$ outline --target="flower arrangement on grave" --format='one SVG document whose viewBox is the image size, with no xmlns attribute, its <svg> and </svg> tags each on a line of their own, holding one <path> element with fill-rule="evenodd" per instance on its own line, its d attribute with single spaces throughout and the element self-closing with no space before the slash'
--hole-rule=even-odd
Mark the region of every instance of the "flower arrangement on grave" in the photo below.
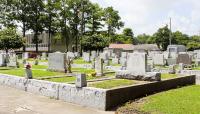
<svg viewBox="0 0 200 114">
<path fill-rule="evenodd" d="M 29 63 L 25 65 L 26 70 L 27 69 L 31 69 L 31 67 L 30 63 Z"/>
</svg>

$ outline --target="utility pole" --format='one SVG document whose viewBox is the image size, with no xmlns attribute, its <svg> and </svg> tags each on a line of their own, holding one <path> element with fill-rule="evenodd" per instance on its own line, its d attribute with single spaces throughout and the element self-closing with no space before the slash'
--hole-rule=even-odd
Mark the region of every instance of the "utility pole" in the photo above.
<svg viewBox="0 0 200 114">
<path fill-rule="evenodd" d="M 171 46 L 172 42 L 172 34 L 171 21 L 171 16 L 170 18 L 170 34 L 169 43 Z"/>
</svg>

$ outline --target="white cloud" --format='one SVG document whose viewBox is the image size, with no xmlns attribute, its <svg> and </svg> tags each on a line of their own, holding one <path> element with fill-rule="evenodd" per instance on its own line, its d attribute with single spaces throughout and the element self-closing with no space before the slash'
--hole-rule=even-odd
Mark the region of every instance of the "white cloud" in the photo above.
<svg viewBox="0 0 200 114">
<path fill-rule="evenodd" d="M 172 20 L 172 25 L 173 31 L 179 30 L 190 35 L 197 34 L 200 29 L 200 22 L 199 24 L 200 17 L 199 13 L 200 9 L 200 5 L 198 0 L 91 0 L 94 2 L 98 2 L 102 7 L 112 6 L 117 10 L 118 10 L 122 19 L 125 23 L 125 26 L 133 28 L 135 34 L 147 33 L 150 34 L 154 33 L 159 28 L 167 24 L 169 24 L 169 19 L 171 16 Z"/>
</svg>

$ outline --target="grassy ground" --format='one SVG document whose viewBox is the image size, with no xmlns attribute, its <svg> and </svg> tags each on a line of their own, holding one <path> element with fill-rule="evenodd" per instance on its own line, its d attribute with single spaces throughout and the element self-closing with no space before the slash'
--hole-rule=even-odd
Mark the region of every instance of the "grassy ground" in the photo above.
<svg viewBox="0 0 200 114">
<path fill-rule="evenodd" d="M 74 83 L 76 79 L 76 77 L 61 77 L 63 78 L 58 78 L 47 79 L 45 80 L 55 82 L 66 83 L 70 83 L 68 82 L 73 83 Z M 114 77 L 114 73 L 111 73 L 107 74 L 105 76 L 99 77 L 87 76 L 87 80 L 91 80 L 105 78 Z"/>
<path fill-rule="evenodd" d="M 72 62 L 75 64 L 91 64 L 91 62 L 86 62 L 81 58 L 77 59 L 76 59 Z"/>
<path fill-rule="evenodd" d="M 191 69 L 193 70 L 200 70 L 200 66 L 197 67 L 193 68 Z"/>
<path fill-rule="evenodd" d="M 0 69 L 0 73 L 12 75 L 23 77 L 25 76 L 25 69 L 21 68 L 13 68 L 1 67 Z M 33 77 L 34 78 L 42 77 L 51 76 L 66 75 L 63 73 L 57 72 L 53 72 L 44 70 L 36 69 L 32 69 Z M 41 69 L 41 66 L 40 67 Z"/>
<path fill-rule="evenodd" d="M 122 112 L 130 112 L 130 114 L 134 112 L 131 111 L 138 112 L 145 112 L 153 114 L 198 114 L 200 111 L 200 90 L 200 86 L 198 85 L 192 85 L 194 86 L 190 86 L 177 89 L 171 90 L 153 95 L 149 96 L 139 100 L 136 102 L 132 102 L 125 104 L 125 106 L 120 107 L 118 110 Z"/>
<path fill-rule="evenodd" d="M 106 89 L 110 89 L 116 87 L 125 86 L 129 85 L 136 84 L 136 81 L 132 80 L 119 79 L 115 79 L 113 80 L 108 80 L 94 83 L 89 85 L 91 87 L 99 88 Z"/>
<path fill-rule="evenodd" d="M 177 74 L 161 74 L 161 79 L 165 79 L 176 78 L 177 76 Z"/>
</svg>

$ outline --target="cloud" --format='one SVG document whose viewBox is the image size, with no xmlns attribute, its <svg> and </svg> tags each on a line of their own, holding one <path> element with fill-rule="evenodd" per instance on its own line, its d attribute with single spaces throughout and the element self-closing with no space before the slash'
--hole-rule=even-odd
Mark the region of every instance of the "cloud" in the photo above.
<svg viewBox="0 0 200 114">
<path fill-rule="evenodd" d="M 200 17 L 199 13 L 200 9 L 200 5 L 198 0 L 92 0 L 92 2 L 96 2 L 100 4 L 101 6 L 105 7 L 112 6 L 117 10 L 118 10 L 122 19 L 125 23 L 125 27 L 131 27 L 134 31 L 135 34 L 140 34 L 145 33 L 152 34 L 157 31 L 157 29 L 167 24 L 169 24 L 169 19 L 171 16 L 172 20 L 172 25 L 173 31 L 177 31 L 178 30 L 190 35 L 198 34 L 198 32 L 200 29 L 200 22 L 199 24 Z"/>
</svg>

